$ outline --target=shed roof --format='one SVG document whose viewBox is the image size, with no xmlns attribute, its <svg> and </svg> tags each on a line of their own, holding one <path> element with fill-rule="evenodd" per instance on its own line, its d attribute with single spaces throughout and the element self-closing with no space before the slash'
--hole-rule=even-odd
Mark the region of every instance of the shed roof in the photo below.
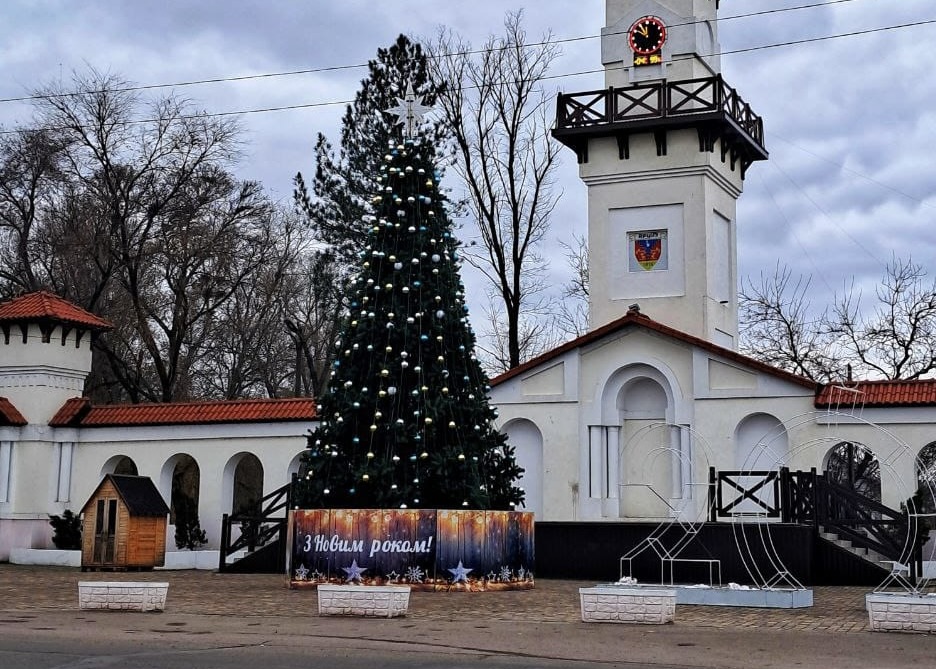
<svg viewBox="0 0 936 669">
<path fill-rule="evenodd" d="M 131 516 L 164 516 L 169 513 L 169 508 L 150 477 L 108 474 L 103 479 L 82 509 L 83 514 L 89 505 L 97 496 L 102 486 L 108 481 L 112 482 L 119 496 L 127 507 Z"/>
</svg>

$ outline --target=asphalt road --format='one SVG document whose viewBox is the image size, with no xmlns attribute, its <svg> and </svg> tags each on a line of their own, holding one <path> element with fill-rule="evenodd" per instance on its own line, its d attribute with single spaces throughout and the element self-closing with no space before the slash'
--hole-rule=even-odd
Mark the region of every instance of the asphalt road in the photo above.
<svg viewBox="0 0 936 669">
<path fill-rule="evenodd" d="M 751 668 L 809 667 L 827 669 L 866 667 L 889 669 L 936 666 L 936 637 L 915 635 L 847 634 L 791 630 L 721 629 L 527 622 L 486 624 L 485 619 L 443 620 L 320 618 L 316 616 L 257 616 L 61 611 L 7 611 L 0 613 L 0 668 L 5 669 L 88 669 L 118 667 L 125 669 L 191 669 L 211 666 L 237 669 L 348 668 L 369 667 L 404 668 L 542 668 L 567 667 L 574 669 L 621 667 L 626 669 Z"/>
</svg>

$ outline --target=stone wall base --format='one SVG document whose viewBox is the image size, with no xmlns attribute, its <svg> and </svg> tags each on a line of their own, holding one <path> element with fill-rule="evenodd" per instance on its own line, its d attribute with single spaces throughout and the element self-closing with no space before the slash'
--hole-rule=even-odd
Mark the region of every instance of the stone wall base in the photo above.
<svg viewBox="0 0 936 669">
<path fill-rule="evenodd" d="M 673 622 L 675 617 L 676 593 L 674 589 L 641 587 L 632 588 L 612 586 L 606 587 L 579 588 L 581 603 L 582 621 L 587 622 L 602 622 L 648 624 L 663 624 Z"/>
<path fill-rule="evenodd" d="M 370 586 L 321 584 L 317 586 L 319 615 L 324 616 L 397 617 L 406 615 L 410 596 L 410 588 L 406 586 Z"/>
<path fill-rule="evenodd" d="M 866 608 L 869 612 L 871 631 L 884 632 L 936 633 L 936 595 L 910 595 L 899 593 L 871 593 L 866 596 Z"/>
<path fill-rule="evenodd" d="M 78 585 L 79 595 L 79 608 L 83 610 L 97 609 L 101 610 L 164 611 L 169 582 L 92 581 L 80 581 Z"/>
</svg>

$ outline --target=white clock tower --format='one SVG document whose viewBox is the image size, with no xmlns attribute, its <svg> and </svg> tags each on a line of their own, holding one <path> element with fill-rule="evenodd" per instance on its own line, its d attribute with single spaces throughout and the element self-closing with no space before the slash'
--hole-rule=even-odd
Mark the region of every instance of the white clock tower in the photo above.
<svg viewBox="0 0 936 669">
<path fill-rule="evenodd" d="M 606 89 L 560 95 L 554 136 L 577 153 L 581 177 L 588 187 L 590 287 L 590 329 L 594 329 L 624 315 L 635 303 L 646 316 L 727 348 L 737 348 L 738 322 L 736 243 L 736 202 L 741 193 L 745 172 L 752 162 L 766 159 L 762 121 L 721 77 L 716 18 L 718 0 L 606 0 L 606 26 L 602 31 L 602 58 L 605 69 Z"/>
</svg>

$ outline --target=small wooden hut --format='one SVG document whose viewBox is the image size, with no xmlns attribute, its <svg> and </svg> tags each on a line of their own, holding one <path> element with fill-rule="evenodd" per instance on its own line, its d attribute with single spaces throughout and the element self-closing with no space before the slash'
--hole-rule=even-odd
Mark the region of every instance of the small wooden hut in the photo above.
<svg viewBox="0 0 936 669">
<path fill-rule="evenodd" d="M 82 509 L 82 570 L 108 569 L 150 569 L 164 564 L 165 559 L 168 506 L 149 477 L 108 474 L 101 482 Z"/>
</svg>

